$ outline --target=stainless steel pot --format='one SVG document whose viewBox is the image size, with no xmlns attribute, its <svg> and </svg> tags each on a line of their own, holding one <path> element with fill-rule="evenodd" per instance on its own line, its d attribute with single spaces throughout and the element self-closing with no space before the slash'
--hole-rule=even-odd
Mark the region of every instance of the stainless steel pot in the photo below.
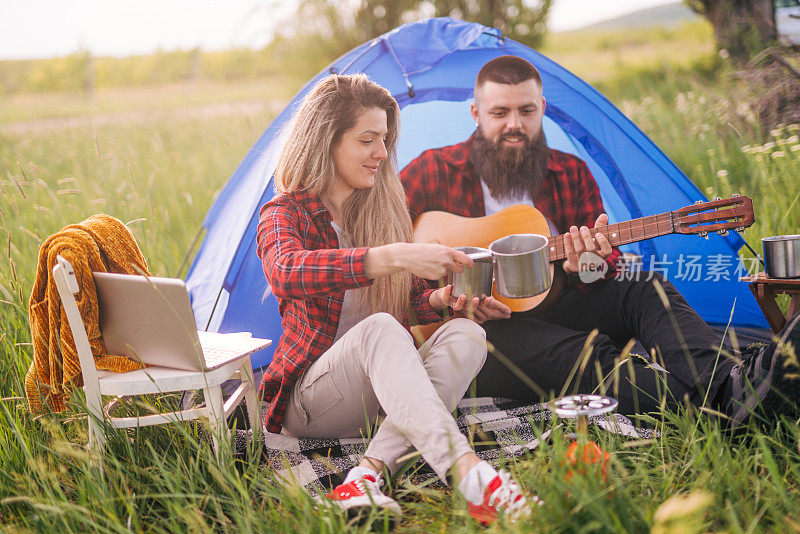
<svg viewBox="0 0 800 534">
<path fill-rule="evenodd" d="M 549 267 L 549 258 L 547 249 L 548 238 L 539 234 L 513 234 L 490 243 L 489 249 L 494 257 L 495 267 L 495 288 L 500 295 L 510 298 L 528 298 L 542 293 L 550 289 L 551 281 Z"/>
<path fill-rule="evenodd" d="M 765 269 L 768 276 L 772 278 L 796 278 L 800 277 L 800 235 L 782 235 L 762 238 L 764 253 Z"/>
<path fill-rule="evenodd" d="M 458 250 L 462 251 L 473 259 L 473 267 L 465 269 L 460 273 L 449 272 L 446 279 L 446 284 L 453 284 L 452 296 L 457 297 L 466 294 L 468 299 L 477 296 L 481 298 L 492 295 L 493 265 L 492 256 L 491 252 L 487 249 L 476 247 L 454 247 Z"/>
</svg>

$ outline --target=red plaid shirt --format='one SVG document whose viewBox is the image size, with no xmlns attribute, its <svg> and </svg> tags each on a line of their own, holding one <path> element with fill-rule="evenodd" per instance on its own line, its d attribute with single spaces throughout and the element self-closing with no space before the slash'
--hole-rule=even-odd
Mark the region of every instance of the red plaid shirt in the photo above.
<svg viewBox="0 0 800 534">
<path fill-rule="evenodd" d="M 412 219 L 427 211 L 443 211 L 466 217 L 485 217 L 485 207 L 481 182 L 469 157 L 471 139 L 455 145 L 425 151 L 401 171 L 401 179 L 406 190 L 408 204 Z M 556 226 L 559 232 L 566 233 L 572 225 L 593 227 L 597 218 L 604 210 L 598 187 L 585 163 L 573 155 L 551 149 L 547 175 L 533 200 L 535 207 Z M 610 268 L 605 278 L 614 277 L 621 254 L 619 249 L 615 248 L 606 260 Z"/>
<path fill-rule="evenodd" d="M 272 292 L 277 298 L 282 319 L 283 333 L 278 344 L 272 361 L 264 373 L 260 389 L 261 397 L 269 403 L 265 417 L 267 430 L 275 433 L 280 432 L 285 409 L 295 383 L 309 366 L 333 344 L 340 318 L 345 290 L 371 285 L 372 281 L 366 276 L 365 265 L 366 248 L 339 249 L 338 236 L 331 225 L 332 217 L 318 196 L 302 192 L 276 196 L 261 208 L 257 236 L 257 252 L 262 261 L 263 269 Z M 431 292 L 420 279 L 413 277 L 410 300 L 418 322 L 425 323 L 440 320 L 442 316 L 430 306 L 429 297 Z"/>
</svg>

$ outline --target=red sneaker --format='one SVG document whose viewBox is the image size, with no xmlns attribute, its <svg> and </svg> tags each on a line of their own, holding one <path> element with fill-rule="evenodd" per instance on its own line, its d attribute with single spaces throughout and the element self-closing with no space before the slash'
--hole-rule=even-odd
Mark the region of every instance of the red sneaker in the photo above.
<svg viewBox="0 0 800 534">
<path fill-rule="evenodd" d="M 501 515 L 511 522 L 514 522 L 531 514 L 530 504 L 543 504 L 538 497 L 531 497 L 522 492 L 516 482 L 511 479 L 510 473 L 500 470 L 495 478 L 491 480 L 484 491 L 482 505 L 477 505 L 467 502 L 470 515 L 484 525 L 494 522 Z"/>
<path fill-rule="evenodd" d="M 364 477 L 352 481 L 348 483 L 339 485 L 326 495 L 327 502 L 345 511 L 350 515 L 354 516 L 363 511 L 376 510 L 387 511 L 397 516 L 402 514 L 399 504 L 393 499 L 383 494 L 380 488 L 380 477 L 376 478 L 371 475 L 365 475 Z"/>
</svg>

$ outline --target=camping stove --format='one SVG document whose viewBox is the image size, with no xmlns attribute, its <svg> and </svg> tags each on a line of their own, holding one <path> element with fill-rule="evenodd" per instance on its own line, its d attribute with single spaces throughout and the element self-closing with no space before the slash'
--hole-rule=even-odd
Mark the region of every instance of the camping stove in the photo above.
<svg viewBox="0 0 800 534">
<path fill-rule="evenodd" d="M 618 405 L 618 401 L 612 398 L 593 394 L 577 394 L 559 398 L 553 401 L 553 408 L 556 415 L 561 418 L 576 420 L 578 432 L 586 433 L 588 430 L 588 418 L 594 416 L 600 415 L 614 411 Z M 574 433 L 568 436 L 572 439 L 578 438 Z"/>
<path fill-rule="evenodd" d="M 560 398 L 553 401 L 553 408 L 556 415 L 562 418 L 576 420 L 576 432 L 565 435 L 571 442 L 566 450 L 562 466 L 566 465 L 565 481 L 569 482 L 576 473 L 583 475 L 590 468 L 601 477 L 603 483 L 607 482 L 607 477 L 610 454 L 600 448 L 598 444 L 588 439 L 588 417 L 597 416 L 611 412 L 617 408 L 619 402 L 614 398 L 591 394 L 579 394 Z"/>
</svg>

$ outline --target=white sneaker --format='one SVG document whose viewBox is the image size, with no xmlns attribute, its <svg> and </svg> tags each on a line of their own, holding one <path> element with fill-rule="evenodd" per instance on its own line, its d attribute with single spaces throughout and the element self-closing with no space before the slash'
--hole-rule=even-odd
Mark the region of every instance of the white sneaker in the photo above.
<svg viewBox="0 0 800 534">
<path fill-rule="evenodd" d="M 339 485 L 326 495 L 326 502 L 345 511 L 350 515 L 354 516 L 363 511 L 376 510 L 386 511 L 397 517 L 402 515 L 401 509 L 397 501 L 383 494 L 380 488 L 382 480 L 380 476 L 376 477 L 369 474 L 348 483 L 344 483 Z"/>
<path fill-rule="evenodd" d="M 522 518 L 531 515 L 531 505 L 542 503 L 538 497 L 526 495 L 506 471 L 501 470 L 489 483 L 483 491 L 483 501 L 479 506 L 468 502 L 468 507 L 470 515 L 484 525 L 494 522 L 502 515 L 510 522 L 515 522 Z"/>
</svg>

